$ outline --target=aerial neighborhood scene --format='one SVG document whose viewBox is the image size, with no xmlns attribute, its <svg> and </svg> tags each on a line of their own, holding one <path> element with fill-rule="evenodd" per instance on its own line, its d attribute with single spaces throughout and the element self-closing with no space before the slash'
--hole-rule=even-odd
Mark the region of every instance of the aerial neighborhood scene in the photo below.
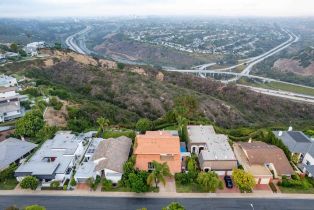
<svg viewBox="0 0 314 210">
<path fill-rule="evenodd" d="M 143 0 L 75 0 L 35 1 L 1 0 L 0 5 L 0 210 L 182 210 L 197 209 L 285 210 L 314 209 L 314 2 L 307 0 L 292 1 L 276 0 L 222 0 L 218 1 L 160 0 L 153 1 Z"/>
</svg>

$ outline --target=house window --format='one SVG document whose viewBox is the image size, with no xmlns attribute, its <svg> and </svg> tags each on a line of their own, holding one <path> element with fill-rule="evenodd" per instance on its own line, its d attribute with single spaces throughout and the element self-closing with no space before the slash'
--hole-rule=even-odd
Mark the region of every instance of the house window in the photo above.
<svg viewBox="0 0 314 210">
<path fill-rule="evenodd" d="M 310 165 L 312 164 L 308 161 L 306 161 L 306 165 Z"/>
<path fill-rule="evenodd" d="M 154 166 L 152 162 L 148 162 L 148 170 L 154 170 Z"/>
</svg>

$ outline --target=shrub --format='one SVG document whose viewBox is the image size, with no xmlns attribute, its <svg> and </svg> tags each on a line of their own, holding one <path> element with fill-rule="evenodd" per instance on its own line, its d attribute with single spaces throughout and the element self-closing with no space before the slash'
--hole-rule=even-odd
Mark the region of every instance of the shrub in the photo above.
<svg viewBox="0 0 314 210">
<path fill-rule="evenodd" d="M 0 182 L 4 182 L 5 180 L 10 178 L 14 178 L 14 172 L 16 169 L 17 168 L 16 164 L 13 164 L 11 165 L 7 168 L 1 171 L 0 172 Z"/>
<path fill-rule="evenodd" d="M 76 186 L 76 182 L 74 178 L 72 178 L 70 182 L 71 187 L 72 186 Z"/>
<path fill-rule="evenodd" d="M 42 206 L 36 205 L 30 205 L 32 206 L 27 206 L 23 209 L 26 210 L 46 210 L 46 208 Z"/>
<path fill-rule="evenodd" d="M 59 101 L 56 97 L 51 97 L 49 103 L 55 110 L 60 110 L 62 108 L 63 104 L 63 103 Z"/>
<path fill-rule="evenodd" d="M 68 186 L 69 185 L 63 185 L 63 190 L 66 191 Z"/>
<path fill-rule="evenodd" d="M 188 173 L 176 173 L 175 175 L 175 179 L 177 183 L 184 185 L 184 184 L 188 184 L 190 183 L 190 179 Z"/>
<path fill-rule="evenodd" d="M 52 189 L 56 189 L 60 187 L 60 182 L 58 181 L 53 181 L 52 183 L 51 181 L 50 188 Z"/>
<path fill-rule="evenodd" d="M 35 190 L 38 186 L 39 182 L 38 182 L 37 178 L 36 178 L 32 176 L 27 176 L 21 181 L 20 185 L 22 189 L 30 189 Z"/>
<path fill-rule="evenodd" d="M 112 188 L 112 181 L 110 180 L 104 179 L 102 185 L 102 191 L 110 191 Z"/>
<path fill-rule="evenodd" d="M 15 206 L 11 206 L 9 207 L 8 207 L 4 210 L 18 210 L 20 209 Z"/>
</svg>

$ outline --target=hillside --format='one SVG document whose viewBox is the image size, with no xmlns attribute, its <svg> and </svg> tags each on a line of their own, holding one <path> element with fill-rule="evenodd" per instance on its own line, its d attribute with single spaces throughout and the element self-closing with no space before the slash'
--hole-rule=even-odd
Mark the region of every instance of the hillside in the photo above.
<svg viewBox="0 0 314 210">
<path fill-rule="evenodd" d="M 277 60 L 274 64 L 274 68 L 282 72 L 291 72 L 299 75 L 306 76 L 313 76 L 314 74 L 314 48 L 310 47 L 308 47 L 289 59 L 286 58 Z"/>
<path fill-rule="evenodd" d="M 80 112 L 89 118 L 93 122 L 100 116 L 105 116 L 115 124 L 131 125 L 141 117 L 147 117 L 153 119 L 157 119 L 171 109 L 177 96 L 192 95 L 199 101 L 199 108 L 194 112 L 223 127 L 260 126 L 272 126 L 293 125 L 314 125 L 314 106 L 285 100 L 263 95 L 232 85 L 224 85 L 209 79 L 204 79 L 182 74 L 159 71 L 145 67 L 127 66 L 123 69 L 117 69 L 112 61 L 98 60 L 73 53 L 46 51 L 52 56 L 46 60 L 40 60 L 9 64 L 0 68 L 1 73 L 12 74 L 24 74 L 37 80 L 38 85 L 48 86 L 60 92 L 65 91 L 73 103 L 79 104 Z"/>
<path fill-rule="evenodd" d="M 135 41 L 127 38 L 120 34 L 114 34 L 116 35 L 109 36 L 105 38 L 103 43 L 94 47 L 94 51 L 102 55 L 105 55 L 116 58 L 125 59 L 137 62 L 142 62 L 155 65 L 162 66 L 170 66 L 180 68 L 188 68 L 192 66 L 215 61 L 220 57 L 212 55 L 202 55 L 186 53 L 178 51 L 173 49 L 149 44 Z"/>
</svg>

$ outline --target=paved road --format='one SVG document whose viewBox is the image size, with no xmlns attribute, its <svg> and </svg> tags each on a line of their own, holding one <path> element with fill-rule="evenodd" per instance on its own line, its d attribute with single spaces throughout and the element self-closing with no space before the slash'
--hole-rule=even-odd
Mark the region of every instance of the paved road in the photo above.
<svg viewBox="0 0 314 210">
<path fill-rule="evenodd" d="M 191 209 L 196 210 L 252 210 L 251 204 L 253 204 L 254 210 L 314 210 L 314 200 L 288 199 L 267 199 L 245 198 L 188 198 L 178 199 L 156 198 L 123 198 L 101 197 L 63 197 L 41 196 L 0 196 L 0 208 L 4 209 L 8 206 L 14 204 L 20 207 L 27 205 L 35 204 L 44 205 L 49 210 L 136 210 L 145 207 L 149 210 L 160 210 L 169 203 L 175 201 L 179 202 L 185 206 L 187 210 Z"/>
<path fill-rule="evenodd" d="M 91 30 L 91 26 L 87 26 L 86 28 L 74 34 L 69 36 L 65 41 L 66 45 L 71 49 L 76 52 L 82 54 L 86 54 L 82 48 L 81 50 L 81 47 L 77 45 L 76 41 L 75 43 L 75 38 L 84 34 L 90 31 Z"/>
</svg>

